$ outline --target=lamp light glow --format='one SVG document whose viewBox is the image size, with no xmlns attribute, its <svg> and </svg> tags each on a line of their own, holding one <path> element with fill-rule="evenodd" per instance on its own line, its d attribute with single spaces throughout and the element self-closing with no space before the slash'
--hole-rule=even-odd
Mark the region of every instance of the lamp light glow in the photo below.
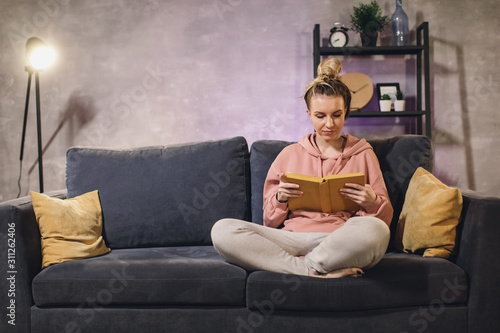
<svg viewBox="0 0 500 333">
<path fill-rule="evenodd" d="M 31 37 L 26 43 L 26 54 L 28 62 L 28 65 L 37 70 L 41 70 L 46 68 L 50 66 L 54 62 L 56 55 L 54 50 L 50 48 L 40 39 L 36 37 Z"/>
</svg>

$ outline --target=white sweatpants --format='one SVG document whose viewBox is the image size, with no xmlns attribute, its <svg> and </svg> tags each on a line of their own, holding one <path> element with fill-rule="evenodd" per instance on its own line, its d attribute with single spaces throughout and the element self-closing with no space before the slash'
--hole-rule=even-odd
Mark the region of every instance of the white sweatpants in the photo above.
<svg viewBox="0 0 500 333">
<path fill-rule="evenodd" d="M 390 231 L 386 223 L 376 217 L 352 217 L 342 227 L 331 233 L 297 233 L 268 227 L 236 219 L 221 219 L 213 226 L 211 234 L 214 247 L 225 260 L 251 271 L 261 270 L 302 275 L 308 275 L 308 271 L 323 274 L 342 268 L 352 267 L 365 269 L 369 269 L 378 263 L 384 255 L 388 245 L 390 236 Z M 305 260 L 300 259 L 299 256 L 305 256 Z"/>
</svg>

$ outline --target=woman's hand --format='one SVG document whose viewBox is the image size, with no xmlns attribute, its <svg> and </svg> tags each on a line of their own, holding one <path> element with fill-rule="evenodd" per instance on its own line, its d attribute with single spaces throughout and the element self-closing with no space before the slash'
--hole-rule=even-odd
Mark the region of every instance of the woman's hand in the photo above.
<svg viewBox="0 0 500 333">
<path fill-rule="evenodd" d="M 367 184 L 364 186 L 358 184 L 352 183 L 346 183 L 344 188 L 340 190 L 341 194 L 345 197 L 355 202 L 361 206 L 365 208 L 370 206 L 374 204 L 377 200 L 377 196 L 369 184 Z"/>
<path fill-rule="evenodd" d="M 299 184 L 289 183 L 286 182 L 286 178 L 284 173 L 280 173 L 280 179 L 278 191 L 276 195 L 276 197 L 278 201 L 283 203 L 287 202 L 289 198 L 294 197 L 298 197 L 302 196 L 303 192 L 299 190 Z"/>
</svg>

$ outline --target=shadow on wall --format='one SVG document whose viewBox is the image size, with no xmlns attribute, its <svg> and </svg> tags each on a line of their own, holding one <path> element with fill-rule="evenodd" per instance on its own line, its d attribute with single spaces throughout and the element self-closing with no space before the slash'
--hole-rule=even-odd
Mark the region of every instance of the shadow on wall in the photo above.
<svg viewBox="0 0 500 333">
<path fill-rule="evenodd" d="M 449 146 L 464 146 L 465 168 L 467 179 L 467 189 L 476 190 L 474 171 L 474 162 L 472 154 L 470 120 L 470 111 L 467 100 L 468 98 L 465 74 L 465 62 L 463 48 L 455 43 L 450 42 L 436 37 L 431 37 L 430 42 L 433 47 L 431 49 L 431 60 L 433 57 L 432 51 L 438 43 L 441 48 L 446 48 L 450 50 L 449 54 L 454 54 L 456 57 L 456 68 L 451 68 L 432 62 L 433 73 L 448 74 L 456 74 L 458 85 L 458 96 L 455 102 L 457 106 L 456 110 L 450 110 L 451 114 L 447 115 L 445 120 L 446 128 L 438 128 L 434 127 L 433 134 L 433 140 L 435 144 Z M 458 135 L 454 133 L 461 128 L 462 132 L 462 138 Z M 435 121 L 437 113 L 434 111 L 433 119 Z M 446 181 L 446 175 L 439 175 Z M 434 87 L 434 82 L 432 82 L 430 87 Z M 433 110 L 439 111 L 433 106 Z M 432 74 L 430 79 L 434 80 Z"/>
<path fill-rule="evenodd" d="M 67 123 L 68 129 L 67 146 L 73 146 L 73 140 L 80 129 L 95 118 L 97 111 L 95 107 L 93 97 L 83 94 L 79 91 L 74 91 L 71 95 L 64 110 L 61 114 L 61 119 L 58 125 L 43 148 L 42 153 L 42 157 L 52 144 L 63 128 Z M 38 157 L 28 171 L 28 175 L 32 175 L 31 174 L 38 164 Z"/>
<path fill-rule="evenodd" d="M 464 146 L 465 167 L 465 171 L 467 179 L 467 189 L 476 190 L 474 171 L 474 164 L 472 156 L 470 125 L 470 111 L 468 107 L 465 80 L 464 56 L 462 46 L 437 37 L 431 33 L 429 37 L 430 51 L 430 66 L 431 70 L 430 81 L 432 119 L 433 143 L 438 145 L 451 146 Z M 437 116 L 435 105 L 434 93 L 436 95 L 434 76 L 436 73 L 445 74 L 457 74 L 458 92 L 459 98 L 456 99 L 457 107 L 457 112 L 453 112 L 446 118 L 447 130 L 438 128 L 434 126 Z M 449 54 L 456 56 L 456 68 L 452 68 L 446 67 L 434 61 L 434 52 L 436 45 L 450 49 Z M 421 10 L 416 13 L 416 22 L 425 22 L 424 14 Z M 454 180 L 445 175 L 437 175 L 437 177 L 446 183 L 451 184 Z M 462 129 L 463 139 L 453 133 L 453 129 Z M 414 36 L 410 36 L 410 40 L 413 40 Z"/>
</svg>

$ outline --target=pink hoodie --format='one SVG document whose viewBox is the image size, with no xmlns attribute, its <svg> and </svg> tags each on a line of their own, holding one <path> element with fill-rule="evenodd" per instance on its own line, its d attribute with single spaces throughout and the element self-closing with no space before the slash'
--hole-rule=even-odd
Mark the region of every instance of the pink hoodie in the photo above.
<svg viewBox="0 0 500 333">
<path fill-rule="evenodd" d="M 343 153 L 337 156 L 328 158 L 321 154 L 315 142 L 315 132 L 303 138 L 297 143 L 286 147 L 277 157 L 271 166 L 264 185 L 264 225 L 276 228 L 284 222 L 284 230 L 299 232 L 331 232 L 341 227 L 351 217 L 353 213 L 343 211 L 330 214 L 297 210 L 289 212 L 287 203 L 280 203 L 276 197 L 278 189 L 280 173 L 290 172 L 320 177 L 335 174 L 360 172 L 365 174 L 366 181 L 372 188 L 378 197 L 376 201 L 372 206 L 359 210 L 353 216 L 374 216 L 379 218 L 390 225 L 393 215 L 393 211 L 377 158 L 370 144 L 364 139 L 359 139 L 348 134 L 343 136 L 347 138 Z"/>
</svg>

